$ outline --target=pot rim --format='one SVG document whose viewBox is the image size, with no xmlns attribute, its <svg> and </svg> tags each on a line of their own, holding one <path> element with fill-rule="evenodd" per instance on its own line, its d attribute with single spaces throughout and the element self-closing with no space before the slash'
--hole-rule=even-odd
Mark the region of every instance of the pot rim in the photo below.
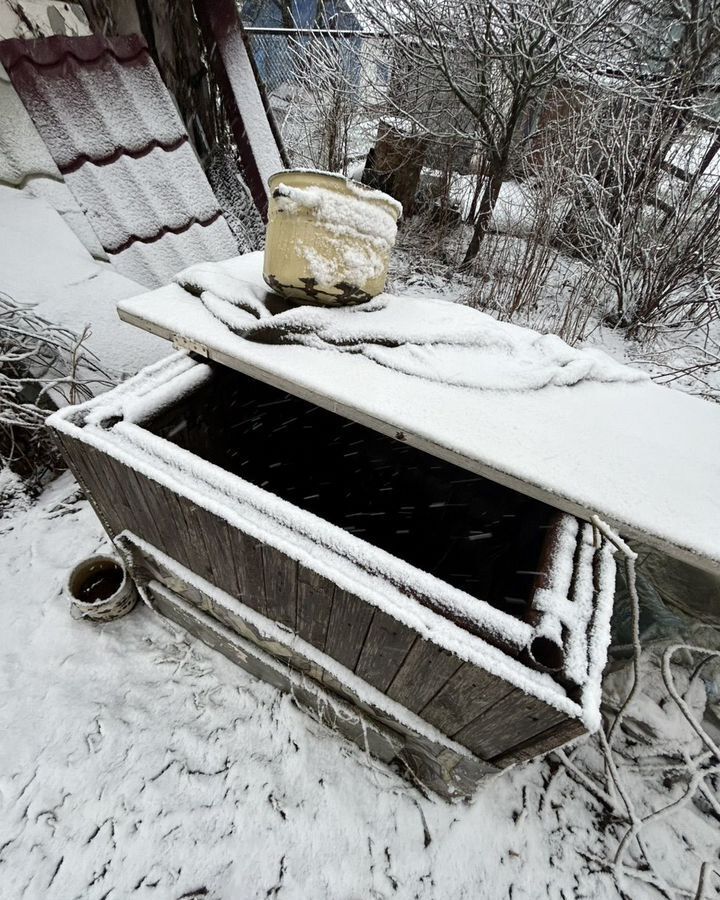
<svg viewBox="0 0 720 900">
<path fill-rule="evenodd" d="M 109 604 L 116 602 L 118 595 L 125 588 L 128 578 L 127 567 L 117 558 L 108 554 L 97 554 L 85 558 L 75 565 L 68 576 L 66 583 L 66 589 L 72 603 L 81 608 L 98 610 Z M 89 602 L 82 600 L 76 596 L 73 590 L 73 581 L 80 570 L 95 562 L 108 562 L 119 568 L 122 572 L 122 579 L 117 589 L 108 597 L 103 600 L 95 602 Z"/>
<path fill-rule="evenodd" d="M 382 203 L 389 207 L 393 212 L 397 221 L 401 218 L 403 209 L 402 204 L 397 200 L 385 192 L 370 187 L 354 179 L 340 173 L 308 168 L 293 168 L 278 171 L 269 176 L 267 183 L 271 193 L 272 193 L 279 180 L 285 177 L 297 175 L 318 177 L 318 181 L 329 181 L 334 182 L 338 185 L 342 184 L 349 192 L 360 200 Z"/>
</svg>

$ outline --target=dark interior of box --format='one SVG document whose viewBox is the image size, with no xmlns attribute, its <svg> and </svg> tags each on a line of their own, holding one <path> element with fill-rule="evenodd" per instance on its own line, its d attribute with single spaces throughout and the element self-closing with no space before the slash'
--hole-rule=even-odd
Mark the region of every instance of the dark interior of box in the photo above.
<svg viewBox="0 0 720 900">
<path fill-rule="evenodd" d="M 217 367 L 209 383 L 144 424 L 148 430 L 328 521 L 460 589 L 520 618 L 525 615 L 547 530 L 555 513 L 550 507 L 314 405 L 231 370 Z"/>
</svg>

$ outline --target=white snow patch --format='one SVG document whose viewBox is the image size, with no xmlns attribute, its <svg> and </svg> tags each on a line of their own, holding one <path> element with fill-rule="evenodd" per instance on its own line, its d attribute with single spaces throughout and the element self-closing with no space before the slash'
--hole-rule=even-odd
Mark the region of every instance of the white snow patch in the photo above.
<svg viewBox="0 0 720 900">
<path fill-rule="evenodd" d="M 573 385 L 582 381 L 631 382 L 648 380 L 644 372 L 619 364 L 600 350 L 572 348 L 555 335 L 544 334 L 497 320 L 469 307 L 431 298 L 411 298 L 382 294 L 367 303 L 352 307 L 328 308 L 299 306 L 271 316 L 255 314 L 254 307 L 262 299 L 244 277 L 245 265 L 240 259 L 190 268 L 178 274 L 175 280 L 210 301 L 208 308 L 238 336 L 265 343 L 298 344 L 317 349 L 360 354 L 381 366 L 416 377 L 460 387 L 509 391 L 537 390 L 548 385 Z M 325 258 L 313 259 L 322 277 L 339 274 L 337 269 L 325 269 Z M 218 300 L 212 292 L 221 277 L 223 293 Z"/>
<path fill-rule="evenodd" d="M 313 276 L 320 286 L 329 287 L 342 283 L 363 287 L 369 280 L 383 273 L 396 238 L 398 211 L 396 201 L 357 187 L 350 195 L 314 185 L 300 188 L 289 186 L 281 182 L 274 192 L 279 213 L 290 215 L 307 214 L 323 232 L 325 249 L 299 241 L 297 249 L 307 261 Z"/>
</svg>

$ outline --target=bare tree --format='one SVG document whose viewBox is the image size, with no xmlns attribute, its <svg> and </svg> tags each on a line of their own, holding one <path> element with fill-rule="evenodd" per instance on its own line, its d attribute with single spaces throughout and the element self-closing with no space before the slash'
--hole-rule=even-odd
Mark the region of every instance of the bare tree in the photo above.
<svg viewBox="0 0 720 900">
<path fill-rule="evenodd" d="M 606 27 L 618 5 L 616 0 L 605 0 L 591 5 L 571 0 L 412 0 L 400 0 L 383 9 L 373 9 L 372 18 L 392 36 L 395 69 L 402 73 L 402 83 L 394 94 L 397 111 L 437 140 L 471 143 L 479 152 L 478 191 L 474 231 L 464 259 L 467 266 L 474 258 L 488 231 L 503 181 L 508 177 L 519 146 L 530 142 L 535 129 L 534 116 L 551 88 L 563 73 L 562 63 L 575 55 L 583 56 Z"/>
</svg>

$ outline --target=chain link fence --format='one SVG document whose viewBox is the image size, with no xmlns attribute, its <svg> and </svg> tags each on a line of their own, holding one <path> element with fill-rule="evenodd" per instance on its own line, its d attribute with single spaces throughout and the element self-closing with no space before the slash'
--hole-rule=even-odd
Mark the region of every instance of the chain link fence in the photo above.
<svg viewBox="0 0 720 900">
<path fill-rule="evenodd" d="M 386 108 L 390 71 L 387 42 L 380 36 L 352 30 L 258 28 L 249 26 L 246 30 L 257 73 L 265 89 L 293 166 L 318 168 L 333 171 L 354 172 L 361 166 L 377 132 L 378 120 Z"/>
</svg>

